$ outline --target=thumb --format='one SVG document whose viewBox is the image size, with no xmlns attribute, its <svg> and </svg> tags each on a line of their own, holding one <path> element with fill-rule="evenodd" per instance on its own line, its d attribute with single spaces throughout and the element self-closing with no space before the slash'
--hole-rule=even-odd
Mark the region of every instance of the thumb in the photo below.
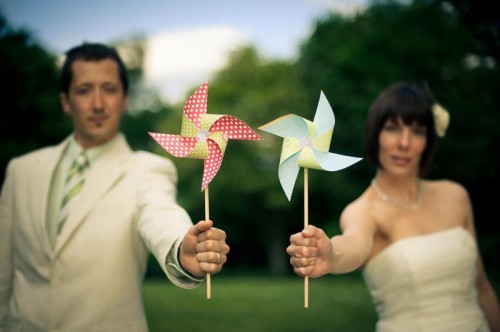
<svg viewBox="0 0 500 332">
<path fill-rule="evenodd" d="M 319 235 L 318 233 L 319 229 L 316 227 L 312 225 L 308 225 L 303 229 L 301 233 L 304 238 L 312 238 Z"/>
<path fill-rule="evenodd" d="M 181 247 L 182 250 L 187 253 L 196 253 L 196 247 L 199 241 L 199 235 L 203 232 L 211 228 L 213 224 L 213 222 L 209 220 L 202 220 L 197 223 L 189 228 L 183 239 Z"/>
<path fill-rule="evenodd" d="M 208 230 L 213 226 L 213 222 L 210 220 L 204 220 L 200 221 L 194 225 L 189 229 L 188 234 L 190 236 L 197 237 L 199 234 Z"/>
</svg>

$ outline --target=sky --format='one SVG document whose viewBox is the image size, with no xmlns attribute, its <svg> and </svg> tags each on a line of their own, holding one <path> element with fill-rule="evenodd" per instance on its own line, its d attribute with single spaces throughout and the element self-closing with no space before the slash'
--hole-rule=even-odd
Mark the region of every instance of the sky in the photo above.
<svg viewBox="0 0 500 332">
<path fill-rule="evenodd" d="M 255 45 L 262 57 L 270 59 L 292 59 L 297 56 L 300 43 L 310 36 L 316 20 L 326 15 L 333 10 L 346 14 L 352 13 L 361 8 L 367 0 L 133 0 L 95 0 L 79 1 L 57 0 L 0 0 L 0 8 L 11 26 L 28 30 L 43 47 L 61 57 L 66 50 L 85 41 L 108 43 L 138 35 L 147 37 L 145 68 L 146 84 L 157 89 L 165 101 L 178 102 L 189 88 L 202 84 L 209 79 L 211 74 L 225 65 L 230 51 L 247 44 Z"/>
</svg>

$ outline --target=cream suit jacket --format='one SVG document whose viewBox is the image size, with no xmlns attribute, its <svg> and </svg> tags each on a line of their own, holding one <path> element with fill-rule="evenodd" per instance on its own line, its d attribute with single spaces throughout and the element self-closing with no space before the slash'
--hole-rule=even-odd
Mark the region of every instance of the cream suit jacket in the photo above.
<svg viewBox="0 0 500 332">
<path fill-rule="evenodd" d="M 148 250 L 152 252 L 171 281 L 180 287 L 191 288 L 200 284 L 184 281 L 168 272 L 165 266 L 165 258 L 175 242 L 180 240 L 192 223 L 187 213 L 176 202 L 177 171 L 171 161 L 147 152 L 132 152 L 121 134 L 116 145 L 92 165 L 78 200 L 78 206 L 69 217 L 52 250 L 46 228 L 47 203 L 52 176 L 69 139 L 57 146 L 45 148 L 12 160 L 9 165 L 0 200 L 0 331 L 148 331 L 141 296 L 141 286 L 147 263 Z"/>
</svg>

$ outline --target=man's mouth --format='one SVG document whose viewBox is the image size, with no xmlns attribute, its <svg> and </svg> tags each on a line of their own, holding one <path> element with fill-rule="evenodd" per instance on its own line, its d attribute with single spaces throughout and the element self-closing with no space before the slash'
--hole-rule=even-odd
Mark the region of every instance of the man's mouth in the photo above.
<svg viewBox="0 0 500 332">
<path fill-rule="evenodd" d="M 87 119 L 95 125 L 99 127 L 108 119 L 108 116 L 106 115 L 102 115 L 98 116 L 93 116 Z"/>
</svg>

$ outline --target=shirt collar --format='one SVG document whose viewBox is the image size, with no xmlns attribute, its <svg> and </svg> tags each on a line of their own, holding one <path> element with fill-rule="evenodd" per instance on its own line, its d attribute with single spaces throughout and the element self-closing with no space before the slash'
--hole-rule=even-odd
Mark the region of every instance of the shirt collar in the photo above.
<svg viewBox="0 0 500 332">
<path fill-rule="evenodd" d="M 100 157 L 113 147 L 119 139 L 119 135 L 115 135 L 115 137 L 109 141 L 101 145 L 96 146 L 85 150 L 88 159 L 91 166 L 99 157 Z M 71 135 L 67 149 L 67 157 L 71 160 L 75 159 L 84 149 L 82 148 L 76 140 L 75 135 Z"/>
</svg>

